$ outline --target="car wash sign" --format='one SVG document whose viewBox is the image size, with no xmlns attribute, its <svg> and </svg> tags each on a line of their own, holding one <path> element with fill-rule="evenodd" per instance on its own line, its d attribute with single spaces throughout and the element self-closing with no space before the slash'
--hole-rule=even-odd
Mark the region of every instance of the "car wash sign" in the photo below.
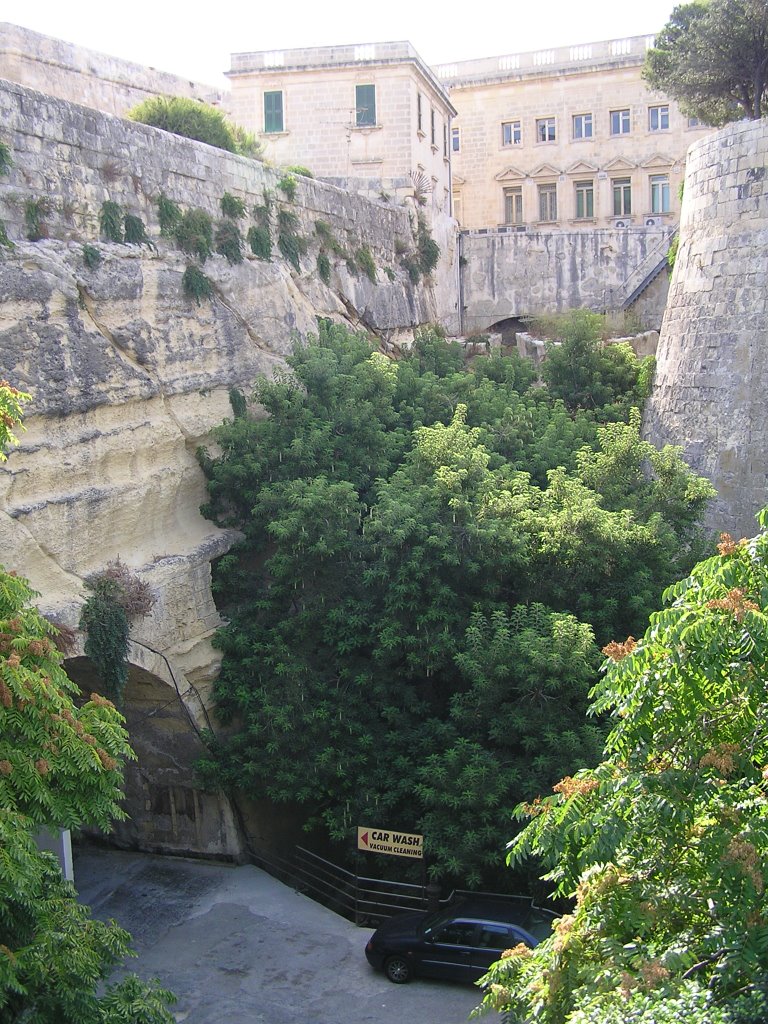
<svg viewBox="0 0 768 1024">
<path fill-rule="evenodd" d="M 423 835 L 405 833 L 366 827 L 358 827 L 358 849 L 368 852 L 380 853 L 417 859 L 423 858 Z"/>
</svg>

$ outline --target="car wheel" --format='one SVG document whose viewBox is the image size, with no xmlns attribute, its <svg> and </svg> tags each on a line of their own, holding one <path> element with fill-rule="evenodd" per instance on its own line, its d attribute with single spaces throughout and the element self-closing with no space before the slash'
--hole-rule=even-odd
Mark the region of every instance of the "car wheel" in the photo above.
<svg viewBox="0 0 768 1024">
<path fill-rule="evenodd" d="M 405 983 L 410 979 L 412 972 L 410 963 L 403 957 L 395 955 L 388 958 L 385 962 L 384 966 L 386 975 L 389 980 L 394 983 L 399 984 Z"/>
</svg>

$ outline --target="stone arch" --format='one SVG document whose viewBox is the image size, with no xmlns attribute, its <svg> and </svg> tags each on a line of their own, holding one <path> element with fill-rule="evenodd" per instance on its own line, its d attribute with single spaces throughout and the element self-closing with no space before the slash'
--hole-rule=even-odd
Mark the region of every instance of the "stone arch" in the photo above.
<svg viewBox="0 0 768 1024">
<path fill-rule="evenodd" d="M 127 821 L 115 822 L 113 831 L 107 837 L 92 829 L 85 830 L 88 835 L 105 839 L 121 847 L 146 851 L 232 859 L 239 859 L 242 854 L 242 843 L 234 809 L 224 794 L 202 790 L 194 770 L 194 762 L 206 751 L 201 736 L 206 713 L 201 699 L 184 678 L 177 679 L 168 660 L 137 643 L 131 643 L 129 651 L 129 672 L 121 711 L 125 717 L 131 745 L 138 758 L 125 765 L 125 798 L 123 806 L 128 815 Z M 64 668 L 86 697 L 92 691 L 103 692 L 94 664 L 81 654 L 66 660 Z"/>
<path fill-rule="evenodd" d="M 515 334 L 519 332 L 524 332 L 528 330 L 527 318 L 524 316 L 511 316 L 496 320 L 488 325 L 486 329 L 489 333 L 494 333 L 501 334 L 502 346 L 515 346 Z"/>
</svg>

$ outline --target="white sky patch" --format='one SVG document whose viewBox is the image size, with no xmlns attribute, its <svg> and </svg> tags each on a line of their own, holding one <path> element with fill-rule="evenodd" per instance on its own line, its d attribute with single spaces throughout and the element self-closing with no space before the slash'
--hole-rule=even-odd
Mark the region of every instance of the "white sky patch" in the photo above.
<svg viewBox="0 0 768 1024">
<path fill-rule="evenodd" d="M 501 4 L 494 0 L 476 0 L 459 6 L 414 4 L 412 0 L 395 0 L 368 6 L 343 0 L 320 5 L 316 0 L 293 0 L 280 4 L 249 4 L 227 0 L 203 4 L 193 0 L 181 4 L 170 0 L 133 0 L 129 3 L 111 4 L 89 0 L 0 0 L 0 20 L 23 26 L 39 32 L 112 55 L 222 87 L 230 53 L 322 45 L 409 40 L 429 65 L 653 33 L 665 25 L 675 4 L 672 0 L 646 0 L 641 5 L 602 0 L 584 6 L 572 0 L 548 0 L 544 5 L 516 2 Z"/>
</svg>

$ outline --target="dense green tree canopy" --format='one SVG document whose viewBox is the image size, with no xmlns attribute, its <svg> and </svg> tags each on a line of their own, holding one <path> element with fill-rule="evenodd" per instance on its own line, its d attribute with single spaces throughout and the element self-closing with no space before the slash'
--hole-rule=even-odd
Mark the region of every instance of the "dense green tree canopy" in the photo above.
<svg viewBox="0 0 768 1024">
<path fill-rule="evenodd" d="M 554 937 L 535 950 L 511 949 L 490 973 L 485 1005 L 509 1010 L 512 1021 L 536 1020 L 546 1024 L 662 1024 L 683 1019 L 702 1024 L 764 1022 L 768 1009 L 762 993 L 768 968 L 768 725 L 768 537 L 768 509 L 760 515 L 763 530 L 754 540 L 737 542 L 722 534 L 719 555 L 697 565 L 689 577 L 667 590 L 664 609 L 653 615 L 644 639 L 607 645 L 608 670 L 593 692 L 593 714 L 610 713 L 612 724 L 601 763 L 555 784 L 555 794 L 519 807 L 518 815 L 531 821 L 510 845 L 513 862 L 534 853 L 548 866 L 558 894 L 575 899 L 575 909 L 556 924 Z"/>
<path fill-rule="evenodd" d="M 92 920 L 88 908 L 78 905 L 73 887 L 63 880 L 56 858 L 39 852 L 33 838 L 39 827 L 73 828 L 87 822 L 108 831 L 114 818 L 125 817 L 121 809 L 121 762 L 132 756 L 121 716 L 110 702 L 97 694 L 78 708 L 72 699 L 79 692 L 63 670 L 56 643 L 58 632 L 31 604 L 34 595 L 26 581 L 0 567 L 0 1020 L 7 1024 L 171 1024 L 173 1019 L 167 1009 L 171 994 L 130 976 L 119 983 L 100 987 L 130 953 L 129 936 L 118 927 Z M 11 430 L 19 423 L 24 394 L 0 381 L 0 452 L 13 441 Z"/>
<path fill-rule="evenodd" d="M 216 689 L 219 715 L 234 727 L 228 741 L 214 744 L 201 770 L 209 781 L 303 808 L 307 820 L 349 848 L 355 825 L 374 823 L 424 833 L 432 876 L 488 884 L 501 860 L 505 824 L 514 805 L 600 752 L 600 726 L 584 716 L 599 657 L 596 645 L 641 627 L 665 585 L 689 568 L 698 540 L 696 521 L 712 490 L 687 470 L 673 449 L 658 453 L 638 435 L 642 365 L 621 352 L 619 377 L 600 372 L 604 405 L 585 409 L 565 387 L 556 395 L 534 383 L 531 365 L 516 357 L 488 357 L 465 368 L 460 348 L 427 331 L 410 356 L 394 363 L 342 328 L 322 322 L 318 339 L 296 349 L 287 374 L 259 386 L 255 396 L 268 418 L 240 414 L 216 433 L 222 456 L 203 459 L 211 493 L 207 513 L 242 530 L 245 539 L 221 561 L 213 584 L 228 624 L 217 637 L 225 658 Z M 574 356 L 599 369 L 594 335 Z"/>
<path fill-rule="evenodd" d="M 686 112 L 713 126 L 744 118 L 757 119 L 762 116 L 768 83 L 768 0 L 698 0 L 675 8 L 668 23 L 656 38 L 654 47 L 647 54 L 644 76 L 651 86 L 664 91 L 679 101 Z"/>
</svg>

